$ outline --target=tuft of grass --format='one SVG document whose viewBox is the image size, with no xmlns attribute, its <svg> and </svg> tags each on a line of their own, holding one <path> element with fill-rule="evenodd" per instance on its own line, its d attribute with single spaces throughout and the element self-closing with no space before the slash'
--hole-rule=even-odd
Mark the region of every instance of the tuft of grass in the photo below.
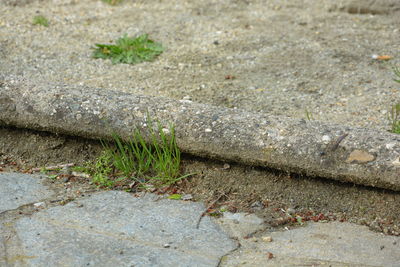
<svg viewBox="0 0 400 267">
<path fill-rule="evenodd" d="M 398 134 L 400 134 L 400 103 L 396 103 L 398 104 L 393 105 L 389 114 L 388 118 L 390 122 L 391 126 L 391 128 L 390 132 Z"/>
<path fill-rule="evenodd" d="M 400 67 L 394 66 L 393 67 L 393 71 L 394 73 L 399 79 L 392 79 L 395 81 L 399 83 L 400 83 L 400 71 Z"/>
<path fill-rule="evenodd" d="M 116 5 L 122 2 L 124 0 L 103 0 L 101 1 L 110 5 Z"/>
<path fill-rule="evenodd" d="M 305 115 L 308 121 L 310 121 L 314 120 L 313 114 L 311 112 L 306 109 L 305 110 Z"/>
<path fill-rule="evenodd" d="M 150 184 L 155 187 L 169 186 L 190 175 L 180 175 L 180 171 L 181 153 L 176 143 L 174 127 L 171 124 L 168 129 L 163 128 L 159 122 L 156 126 L 157 130 L 153 130 L 153 125 L 151 121 L 148 124 L 150 134 L 148 143 L 138 129 L 134 133 L 130 138 L 128 142 L 124 142 L 120 136 L 113 134 L 114 144 L 110 144 L 106 142 L 102 142 L 104 150 L 100 156 L 95 162 L 88 166 L 86 171 L 93 177 L 92 181 L 99 186 L 104 187 L 111 187 L 123 180 L 127 181 L 132 180 L 139 186 L 145 188 Z"/>
<path fill-rule="evenodd" d="M 104 59 L 110 59 L 113 64 L 122 63 L 131 64 L 135 64 L 140 63 L 146 61 L 151 61 L 153 60 L 164 51 L 164 49 L 161 44 L 149 39 L 147 34 L 143 34 L 135 38 L 128 37 L 126 33 L 125 35 L 118 39 L 115 45 L 109 44 L 95 44 L 94 50 L 92 56 L 97 59 L 99 58 Z"/>
<path fill-rule="evenodd" d="M 389 114 L 388 117 L 389 123 L 390 121 L 391 128 L 390 132 L 398 134 L 400 134 L 400 103 L 398 103 L 392 106 Z M 400 83 L 400 71 L 400 67 L 394 66 L 392 66 L 394 74 L 399 78 L 399 79 L 392 79 L 395 81 L 399 83 Z"/>
<path fill-rule="evenodd" d="M 46 27 L 50 26 L 49 25 L 49 23 L 48 19 L 41 15 L 40 15 L 33 17 L 33 21 L 32 24 L 35 25 L 40 25 Z"/>
</svg>

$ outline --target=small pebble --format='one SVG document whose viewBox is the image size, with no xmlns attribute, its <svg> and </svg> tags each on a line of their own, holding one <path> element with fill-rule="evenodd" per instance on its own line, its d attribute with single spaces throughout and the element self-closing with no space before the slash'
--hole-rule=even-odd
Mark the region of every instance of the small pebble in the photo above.
<svg viewBox="0 0 400 267">
<path fill-rule="evenodd" d="M 396 144 L 394 143 L 390 143 L 386 144 L 385 148 L 386 146 L 386 148 L 391 150 L 392 149 L 394 148 Z"/>
<path fill-rule="evenodd" d="M 37 207 L 42 207 L 46 204 L 43 202 L 40 202 L 32 204 L 35 206 L 33 207 L 39 208 Z"/>
<path fill-rule="evenodd" d="M 291 215 L 293 215 L 295 213 L 295 209 L 291 208 L 288 208 L 286 212 Z"/>
<path fill-rule="evenodd" d="M 265 242 L 272 242 L 273 240 L 271 236 L 265 236 L 261 238 L 263 239 L 262 240 Z"/>
<path fill-rule="evenodd" d="M 189 200 L 193 199 L 193 196 L 190 194 L 186 194 L 182 196 L 181 199 L 186 201 Z"/>
<path fill-rule="evenodd" d="M 324 143 L 328 143 L 332 140 L 331 139 L 328 135 L 324 135 L 322 138 L 322 140 Z"/>
<path fill-rule="evenodd" d="M 230 165 L 226 163 L 224 164 L 222 169 L 225 170 L 230 169 Z"/>
<path fill-rule="evenodd" d="M 256 201 L 251 204 L 251 208 L 254 209 L 259 210 L 264 208 L 265 207 L 263 203 L 260 201 Z"/>
</svg>

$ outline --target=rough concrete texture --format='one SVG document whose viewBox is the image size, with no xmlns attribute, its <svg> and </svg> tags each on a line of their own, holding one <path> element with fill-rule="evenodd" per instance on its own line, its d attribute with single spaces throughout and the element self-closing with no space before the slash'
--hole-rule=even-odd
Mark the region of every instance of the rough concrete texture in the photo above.
<svg viewBox="0 0 400 267">
<path fill-rule="evenodd" d="M 137 196 L 121 191 L 106 191 L 91 194 L 86 192 L 84 197 L 79 197 L 64 205 L 56 200 L 62 196 L 53 197 L 42 195 L 43 204 L 24 205 L 0 214 L 0 266 L 176 266 L 254 266 L 305 266 L 314 265 L 347 266 L 395 266 L 400 260 L 400 237 L 387 236 L 369 231 L 366 227 L 347 223 L 311 223 L 300 228 L 283 231 L 276 229 L 265 230 L 266 226 L 261 219 L 252 214 L 236 213 L 229 213 L 217 220 L 207 216 L 201 218 L 198 229 L 197 223 L 206 207 L 200 203 L 169 200 L 157 195 L 149 194 Z M 38 195 L 44 191 L 39 187 L 29 187 L 34 179 L 40 184 L 39 177 L 13 173 L 3 173 L 0 177 L 0 184 L 9 188 L 18 187 L 22 195 Z M 0 193 L 0 202 L 10 201 L 16 190 L 9 190 Z M 21 183 L 14 183 L 20 179 Z"/>
<path fill-rule="evenodd" d="M 71 266 L 194 266 L 216 266 L 221 256 L 236 248 L 236 244 L 231 240 L 206 216 L 197 231 L 196 224 L 205 206 L 198 203 L 163 200 L 155 201 L 155 198 L 133 198 L 129 193 L 112 191 L 93 195 L 89 198 L 76 201 L 63 206 L 56 207 L 40 212 L 29 218 L 24 218 L 17 221 L 15 227 L 22 246 L 26 255 L 35 255 L 34 259 L 30 260 L 30 265 L 37 266 L 49 265 L 54 266 L 64 264 Z"/>
<path fill-rule="evenodd" d="M 260 233 L 255 237 L 246 239 L 240 238 L 241 248 L 223 259 L 220 266 L 332 266 L 349 266 L 353 267 L 358 266 L 399 266 L 400 260 L 400 237 L 387 236 L 369 231 L 366 226 L 359 226 L 348 223 L 331 222 L 329 223 L 310 223 L 303 227 L 295 229 L 272 232 L 267 231 Z"/>
<path fill-rule="evenodd" d="M 32 204 L 30 203 L 41 201 L 39 200 L 49 198 L 53 193 L 40 183 L 40 178 L 44 178 L 42 176 L 32 177 L 31 175 L 17 174 L 16 173 L 4 174 L 0 173 L 0 194 L 1 198 L 0 205 L 0 213 L 9 210 L 15 209 L 23 205 Z"/>
<path fill-rule="evenodd" d="M 121 1 L 119 5 L 112 6 L 100 0 L 2 0 L 0 4 L 0 73 L 5 76 L 15 76 L 36 83 L 63 83 L 141 94 L 179 99 L 190 99 L 196 102 L 296 118 L 306 118 L 306 110 L 314 119 L 359 127 L 389 130 L 388 116 L 392 105 L 399 101 L 399 84 L 393 81 L 394 75 L 391 67 L 400 65 L 398 54 L 400 47 L 398 28 L 400 17 L 396 11 L 400 5 L 398 0 L 322 0 L 318 1 L 312 0 L 171 0 L 167 1 L 149 0 Z M 92 48 L 95 43 L 112 43 L 125 33 L 132 37 L 146 32 L 154 40 L 163 44 L 167 50 L 153 62 L 146 62 L 136 65 L 118 64 L 112 65 L 111 61 L 91 58 Z M 374 15 L 343 12 L 355 6 L 359 11 L 379 8 L 387 14 Z M 49 27 L 31 24 L 36 15 L 44 15 L 49 21 Z M 372 58 L 372 54 L 392 56 L 388 63 Z"/>
<path fill-rule="evenodd" d="M 126 139 L 133 134 L 135 129 L 140 129 L 144 135 L 148 135 L 148 116 L 167 128 L 172 123 L 175 127 L 178 145 L 185 152 L 203 156 L 275 168 L 287 171 L 303 173 L 308 175 L 332 178 L 338 180 L 400 191 L 400 135 L 375 130 L 337 125 L 314 121 L 308 121 L 267 115 L 194 103 L 190 101 L 181 101 L 158 97 L 140 96 L 127 93 L 77 86 L 63 85 L 33 85 L 26 82 L 5 81 L 0 86 L 0 123 L 10 125 L 92 138 L 110 138 L 113 131 Z"/>
</svg>

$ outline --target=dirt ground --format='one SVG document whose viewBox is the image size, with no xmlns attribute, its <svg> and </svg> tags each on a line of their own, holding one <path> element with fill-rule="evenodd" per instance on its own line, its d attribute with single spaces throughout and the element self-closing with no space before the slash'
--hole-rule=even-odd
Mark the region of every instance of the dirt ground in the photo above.
<svg viewBox="0 0 400 267">
<path fill-rule="evenodd" d="M 197 173 L 180 183 L 173 189 L 181 193 L 192 194 L 195 200 L 203 200 L 210 204 L 217 200 L 210 210 L 217 210 L 221 207 L 232 212 L 240 211 L 253 212 L 265 219 L 271 227 L 283 227 L 296 224 L 294 218 L 299 215 L 305 220 L 336 220 L 353 222 L 368 225 L 371 229 L 394 235 L 400 235 L 400 193 L 336 182 L 323 179 L 304 177 L 293 174 L 281 173 L 268 169 L 207 160 L 186 155 L 182 163 L 182 173 Z M 40 167 L 70 163 L 81 165 L 87 161 L 95 159 L 102 150 L 101 144 L 96 141 L 64 136 L 57 136 L 47 133 L 0 127 L 0 169 L 5 170 L 29 171 L 33 167 Z M 72 199 L 75 194 L 98 190 L 95 186 L 90 184 L 90 178 L 74 177 L 70 179 L 61 176 L 57 179 L 47 181 L 62 192 L 66 191 Z"/>
</svg>

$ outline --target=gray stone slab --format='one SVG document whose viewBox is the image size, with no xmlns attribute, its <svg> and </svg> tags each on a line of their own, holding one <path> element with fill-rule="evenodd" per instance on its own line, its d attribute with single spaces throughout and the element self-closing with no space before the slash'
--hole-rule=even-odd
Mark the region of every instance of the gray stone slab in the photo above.
<svg viewBox="0 0 400 267">
<path fill-rule="evenodd" d="M 6 253 L 5 255 L 6 249 L 4 244 L 5 240 L 5 236 L 3 232 L 3 227 L 1 223 L 0 226 L 0 266 L 7 266 L 6 257 Z"/>
<path fill-rule="evenodd" d="M 15 209 L 22 205 L 37 202 L 46 198 L 50 197 L 52 193 L 47 187 L 41 184 L 40 180 L 40 176 L 34 176 L 25 174 L 17 173 L 0 173 L 0 213 L 9 210 Z"/>
<path fill-rule="evenodd" d="M 20 244 L 20 253 L 26 256 L 24 260 L 27 266 L 217 266 L 221 257 L 237 247 L 236 243 L 232 240 L 208 217 L 203 217 L 198 230 L 196 224 L 204 209 L 204 205 L 200 203 L 187 202 L 170 200 L 158 200 L 152 195 L 136 198 L 126 192 L 112 191 L 95 194 L 87 198 L 72 202 L 64 206 L 58 206 L 37 213 L 30 217 L 26 217 L 17 221 L 15 226 Z"/>
<path fill-rule="evenodd" d="M 386 236 L 380 233 L 372 232 L 366 227 L 348 223 L 332 222 L 328 223 L 311 223 L 304 227 L 291 230 L 268 233 L 256 240 L 241 241 L 243 247 L 231 255 L 225 257 L 221 266 L 317 266 L 321 265 L 326 266 L 400 266 L 400 237 L 390 236 Z M 272 242 L 265 242 L 267 236 L 272 238 Z M 272 253 L 273 259 L 268 259 L 268 253 Z"/>
</svg>

